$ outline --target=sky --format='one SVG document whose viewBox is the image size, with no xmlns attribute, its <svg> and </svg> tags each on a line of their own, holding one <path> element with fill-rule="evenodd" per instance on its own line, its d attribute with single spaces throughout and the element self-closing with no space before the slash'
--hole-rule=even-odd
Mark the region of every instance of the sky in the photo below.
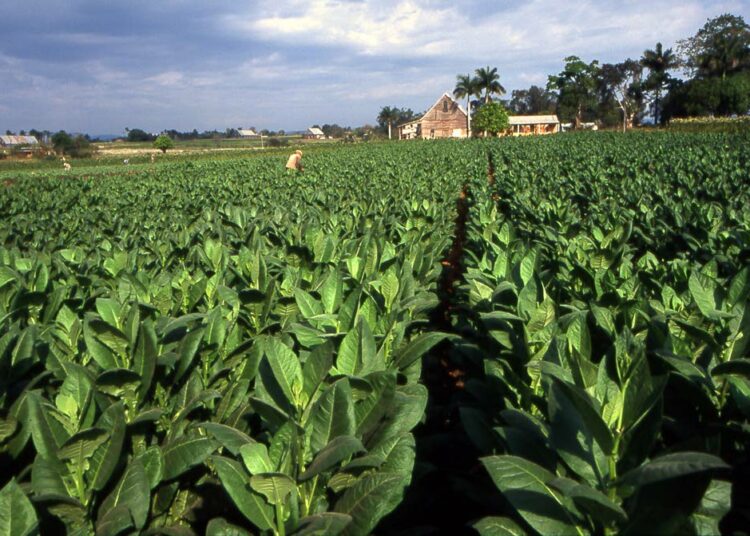
<svg viewBox="0 0 750 536">
<path fill-rule="evenodd" d="M 0 132 L 33 129 L 120 135 L 127 128 L 141 128 L 147 131 L 238 128 L 301 130 L 313 124 L 336 123 L 346 127 L 373 124 L 382 106 L 408 107 L 419 113 L 430 107 L 444 91 L 452 91 L 458 74 L 467 74 L 482 66 L 497 67 L 507 92 L 546 83 L 548 75 L 560 72 L 565 56 L 576 55 L 587 61 L 615 62 L 637 57 L 660 41 L 666 48 L 695 33 L 708 19 L 727 12 L 750 19 L 750 0 L 565 0 L 253 0 L 1 0 L 0 5 Z"/>
</svg>

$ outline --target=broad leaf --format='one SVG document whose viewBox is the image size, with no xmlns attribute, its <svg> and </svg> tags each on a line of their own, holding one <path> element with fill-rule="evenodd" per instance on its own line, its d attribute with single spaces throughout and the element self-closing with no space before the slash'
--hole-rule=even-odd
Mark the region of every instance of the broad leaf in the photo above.
<svg viewBox="0 0 750 536">
<path fill-rule="evenodd" d="M 543 468 L 519 457 L 506 455 L 482 458 L 481 460 L 495 484 L 515 510 L 529 525 L 541 534 L 579 534 L 579 530 L 575 515 L 571 512 L 562 494 L 549 484 L 557 477 Z"/>
</svg>

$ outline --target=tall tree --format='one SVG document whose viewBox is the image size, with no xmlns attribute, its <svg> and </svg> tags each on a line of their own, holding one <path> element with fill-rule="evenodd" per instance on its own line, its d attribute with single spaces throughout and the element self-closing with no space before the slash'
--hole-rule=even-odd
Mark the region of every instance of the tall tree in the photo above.
<svg viewBox="0 0 750 536">
<path fill-rule="evenodd" d="M 500 84 L 498 69 L 487 66 L 486 68 L 480 68 L 475 70 L 476 77 L 479 81 L 480 87 L 485 93 L 484 98 L 485 104 L 490 102 L 491 94 L 504 95 L 506 92 L 505 88 Z"/>
<path fill-rule="evenodd" d="M 476 77 L 472 77 L 468 75 L 457 75 L 457 82 L 453 92 L 454 98 L 467 98 L 467 128 L 468 136 L 471 137 L 471 118 L 472 114 L 471 103 L 472 97 L 480 96 L 482 88 L 479 79 Z"/>
<path fill-rule="evenodd" d="M 677 57 L 673 52 L 671 48 L 664 50 L 662 45 L 659 41 L 654 49 L 648 49 L 644 52 L 640 61 L 641 65 L 649 70 L 649 74 L 645 82 L 645 88 L 653 93 L 654 97 L 652 105 L 655 123 L 659 125 L 661 100 L 662 92 L 667 89 L 671 81 L 671 77 L 669 71 L 675 69 L 680 65 Z"/>
<path fill-rule="evenodd" d="M 513 113 L 523 115 L 533 115 L 547 113 L 551 114 L 556 112 L 557 98 L 555 93 L 544 88 L 533 85 L 528 89 L 518 90 L 514 90 L 509 104 L 509 108 Z"/>
<path fill-rule="evenodd" d="M 597 61 L 586 63 L 576 56 L 570 56 L 564 59 L 566 63 L 563 70 L 558 75 L 549 77 L 547 88 L 558 92 L 558 114 L 564 119 L 572 119 L 578 128 L 583 121 L 584 116 L 592 114 L 597 104 L 597 98 L 596 91 L 599 66 Z"/>
<path fill-rule="evenodd" d="M 398 108 L 388 106 L 384 106 L 381 110 L 377 118 L 378 122 L 383 125 L 387 125 L 388 135 L 389 140 L 392 139 L 392 127 L 393 123 L 397 122 L 401 116 L 400 111 Z"/>
<path fill-rule="evenodd" d="M 750 27 L 741 16 L 736 16 L 729 14 L 724 14 L 708 21 L 693 37 L 677 42 L 677 51 L 683 58 L 683 63 L 689 75 L 699 78 L 719 77 L 723 79 L 734 73 L 750 69 Z"/>
<path fill-rule="evenodd" d="M 600 94 L 602 104 L 606 106 L 610 102 L 614 102 L 622 114 L 622 126 L 623 132 L 633 125 L 635 118 L 643 108 L 644 97 L 642 77 L 643 68 L 639 61 L 628 59 L 621 63 L 615 64 L 603 64 L 599 72 Z"/>
</svg>

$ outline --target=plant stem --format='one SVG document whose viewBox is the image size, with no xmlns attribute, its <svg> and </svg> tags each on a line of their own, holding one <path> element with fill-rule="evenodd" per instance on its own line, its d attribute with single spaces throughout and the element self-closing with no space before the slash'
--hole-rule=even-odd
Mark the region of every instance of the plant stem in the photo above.
<svg viewBox="0 0 750 536">
<path fill-rule="evenodd" d="M 276 534 L 279 536 L 285 536 L 284 513 L 284 509 L 282 504 L 277 504 L 276 507 L 277 527 Z"/>
</svg>

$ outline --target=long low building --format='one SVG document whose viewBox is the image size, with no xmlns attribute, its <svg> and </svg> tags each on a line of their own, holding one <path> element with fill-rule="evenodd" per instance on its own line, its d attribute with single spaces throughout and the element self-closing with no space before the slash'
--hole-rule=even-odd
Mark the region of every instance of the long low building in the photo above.
<svg viewBox="0 0 750 536">
<path fill-rule="evenodd" d="M 30 136 L 2 135 L 0 138 L 0 146 L 11 147 L 15 146 L 30 145 L 38 145 L 38 141 L 35 136 Z"/>
<path fill-rule="evenodd" d="M 520 116 L 509 116 L 510 130 L 510 134 L 514 136 L 536 135 L 551 134 L 560 132 L 560 121 L 556 115 L 534 115 Z"/>
</svg>

